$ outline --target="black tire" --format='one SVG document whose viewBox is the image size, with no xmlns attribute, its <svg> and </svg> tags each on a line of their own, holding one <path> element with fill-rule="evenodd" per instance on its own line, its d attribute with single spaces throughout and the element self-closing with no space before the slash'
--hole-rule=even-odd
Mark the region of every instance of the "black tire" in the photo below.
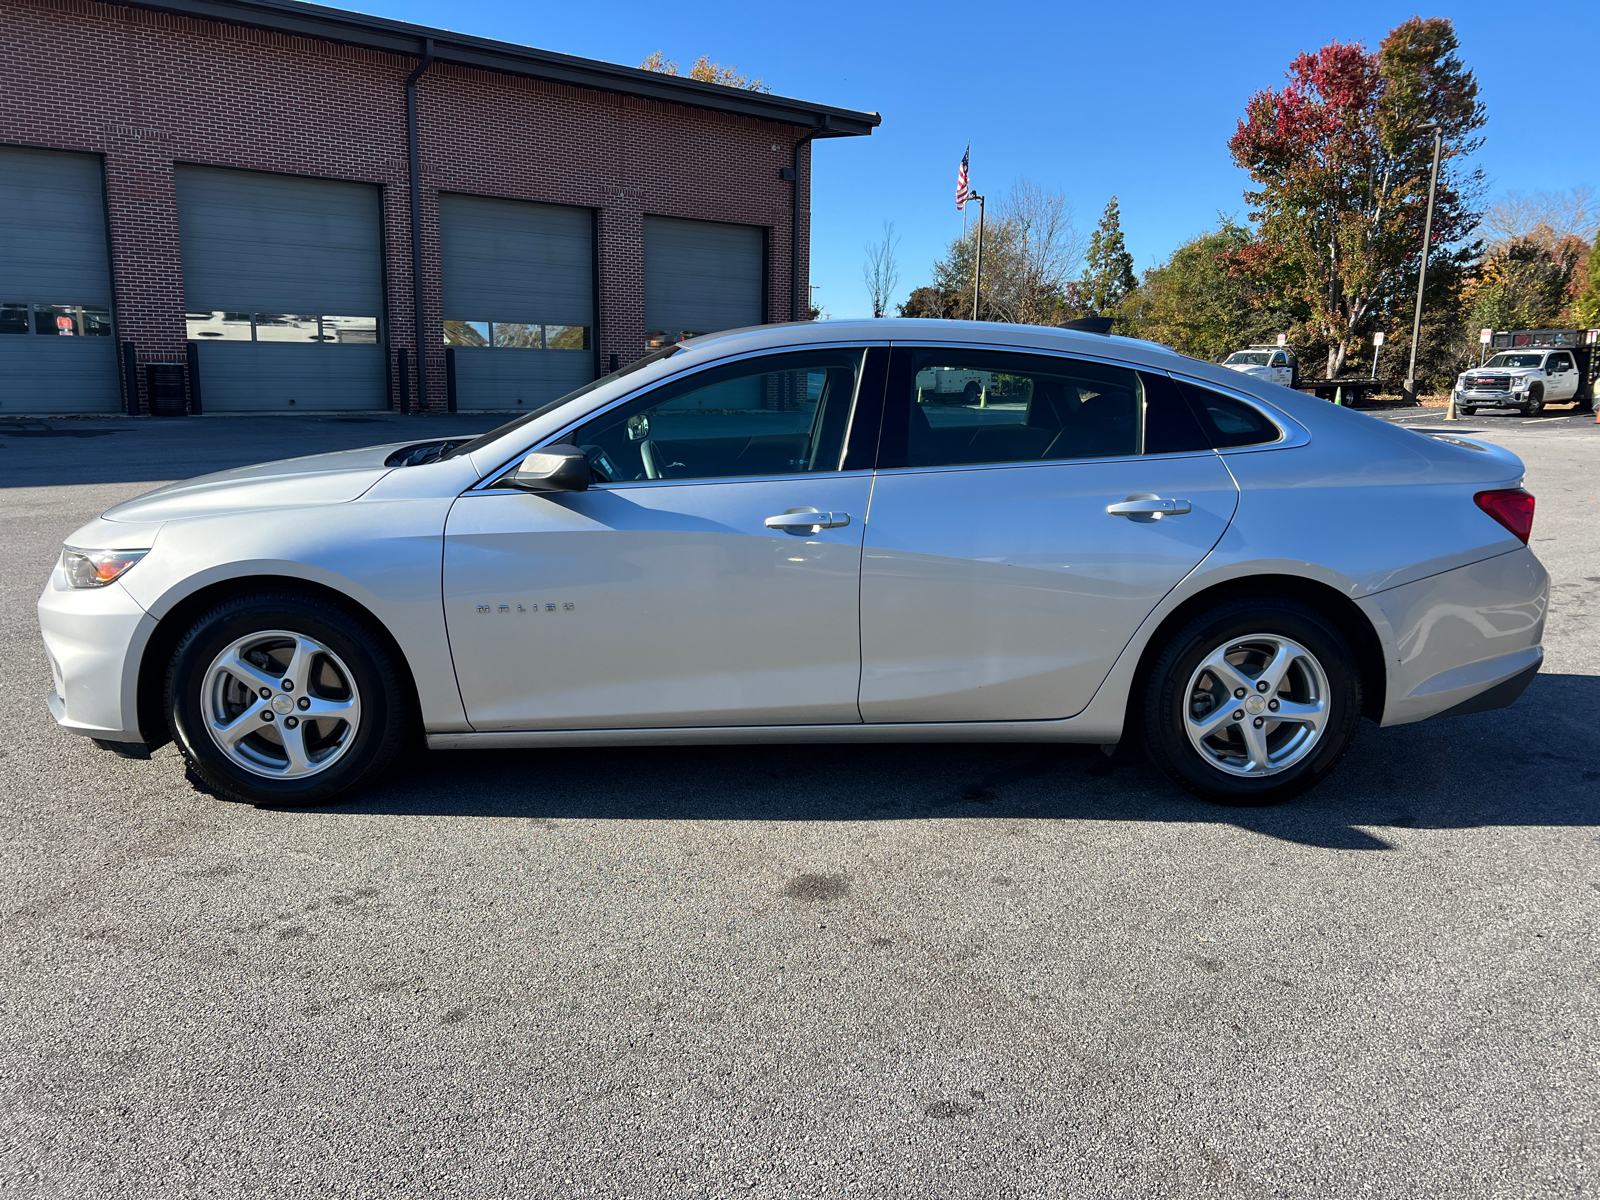
<svg viewBox="0 0 1600 1200">
<path fill-rule="evenodd" d="M 1284 801 L 1316 785 L 1332 771 L 1350 745 L 1361 717 L 1362 693 L 1358 663 L 1344 635 L 1320 611 L 1285 597 L 1264 594 L 1236 597 L 1202 613 L 1178 629 L 1159 652 L 1146 679 L 1142 700 L 1142 736 L 1146 752 L 1154 763 L 1181 786 L 1215 803 L 1237 806 L 1262 806 Z M 1327 680 L 1327 712 L 1320 735 L 1298 761 L 1274 773 L 1250 777 L 1231 774 L 1215 765 L 1192 743 L 1184 727 L 1191 699 L 1183 693 L 1204 660 L 1215 650 L 1235 639 L 1246 639 L 1254 635 L 1277 635 L 1299 644 L 1318 662 Z"/>
<path fill-rule="evenodd" d="M 1544 406 L 1543 391 L 1541 385 L 1535 384 L 1530 390 L 1526 401 L 1521 408 L 1522 415 L 1529 417 L 1535 416 L 1542 412 Z"/>
<path fill-rule="evenodd" d="M 263 592 L 240 596 L 223 602 L 200 617 L 176 645 L 165 677 L 164 708 L 172 735 L 191 768 L 211 789 L 232 800 L 268 805 L 302 805 L 326 802 L 370 784 L 390 765 L 406 741 L 414 720 L 413 702 L 390 651 L 359 616 L 328 601 L 290 592 Z M 248 770 L 225 754 L 208 728 L 206 682 L 208 672 L 224 650 L 252 634 L 264 631 L 289 631 L 324 645 L 348 673 L 361 710 L 335 761 L 299 778 L 273 778 Z M 307 717 L 307 731 L 316 728 Z M 335 668 L 335 681 L 344 678 Z"/>
</svg>

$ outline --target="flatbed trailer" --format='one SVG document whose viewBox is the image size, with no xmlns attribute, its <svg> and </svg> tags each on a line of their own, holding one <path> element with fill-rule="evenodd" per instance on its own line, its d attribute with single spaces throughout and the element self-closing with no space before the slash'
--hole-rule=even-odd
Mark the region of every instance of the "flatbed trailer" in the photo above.
<svg viewBox="0 0 1600 1200">
<path fill-rule="evenodd" d="M 1292 386 L 1297 390 L 1315 395 L 1319 398 L 1348 407 L 1362 408 L 1378 391 L 1388 387 L 1388 381 L 1356 378 L 1334 378 L 1330 379 L 1298 379 Z"/>
</svg>

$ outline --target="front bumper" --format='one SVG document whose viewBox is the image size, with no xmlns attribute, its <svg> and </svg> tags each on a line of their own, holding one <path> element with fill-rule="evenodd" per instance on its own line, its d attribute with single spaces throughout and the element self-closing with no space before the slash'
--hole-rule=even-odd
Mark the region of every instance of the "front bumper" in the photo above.
<svg viewBox="0 0 1600 1200">
<path fill-rule="evenodd" d="M 1549 594 L 1549 576 L 1531 550 L 1523 548 L 1367 597 L 1361 604 L 1388 624 L 1393 639 L 1383 726 L 1400 725 L 1440 715 L 1484 710 L 1471 705 L 1478 699 L 1484 708 L 1511 703 L 1537 670 L 1543 656 L 1541 641 Z M 1503 695 L 1484 697 L 1499 688 Z"/>
<path fill-rule="evenodd" d="M 1484 407 L 1507 406 L 1519 406 L 1525 402 L 1526 394 L 1507 391 L 1457 391 L 1457 405 L 1465 404 Z"/>
<path fill-rule="evenodd" d="M 38 617 L 55 686 L 46 703 L 61 728 L 106 742 L 144 744 L 138 725 L 137 696 L 139 661 L 157 621 L 138 605 L 119 582 L 97 589 L 73 589 L 67 584 L 58 565 L 38 602 Z"/>
</svg>

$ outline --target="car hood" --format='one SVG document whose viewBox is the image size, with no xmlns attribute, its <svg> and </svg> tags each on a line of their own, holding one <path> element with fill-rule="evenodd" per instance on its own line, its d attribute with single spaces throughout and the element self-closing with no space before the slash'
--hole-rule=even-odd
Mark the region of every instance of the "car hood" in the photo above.
<svg viewBox="0 0 1600 1200">
<path fill-rule="evenodd" d="M 410 443 L 394 444 L 288 459 L 214 473 L 163 487 L 111 508 L 103 515 L 107 521 L 147 523 L 247 510 L 313 506 L 353 501 L 393 469 L 384 462 L 395 449 Z"/>
</svg>

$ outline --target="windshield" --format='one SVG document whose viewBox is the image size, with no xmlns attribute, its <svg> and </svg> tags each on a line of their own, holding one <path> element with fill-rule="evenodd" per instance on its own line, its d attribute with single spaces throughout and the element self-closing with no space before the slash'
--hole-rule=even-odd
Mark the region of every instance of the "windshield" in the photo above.
<svg viewBox="0 0 1600 1200">
<path fill-rule="evenodd" d="M 1498 354 L 1490 358 L 1484 368 L 1537 368 L 1541 365 L 1542 354 Z"/>
<path fill-rule="evenodd" d="M 683 347 L 675 344 L 656 351 L 541 406 L 520 415 L 516 418 L 472 440 L 453 446 L 441 455 L 441 460 L 469 454 L 545 415 L 612 382 L 677 353 Z"/>
<path fill-rule="evenodd" d="M 1226 359 L 1223 365 L 1234 366 L 1266 366 L 1268 362 L 1268 354 L 1264 352 L 1249 352 L 1241 351 L 1233 354 Z"/>
</svg>

